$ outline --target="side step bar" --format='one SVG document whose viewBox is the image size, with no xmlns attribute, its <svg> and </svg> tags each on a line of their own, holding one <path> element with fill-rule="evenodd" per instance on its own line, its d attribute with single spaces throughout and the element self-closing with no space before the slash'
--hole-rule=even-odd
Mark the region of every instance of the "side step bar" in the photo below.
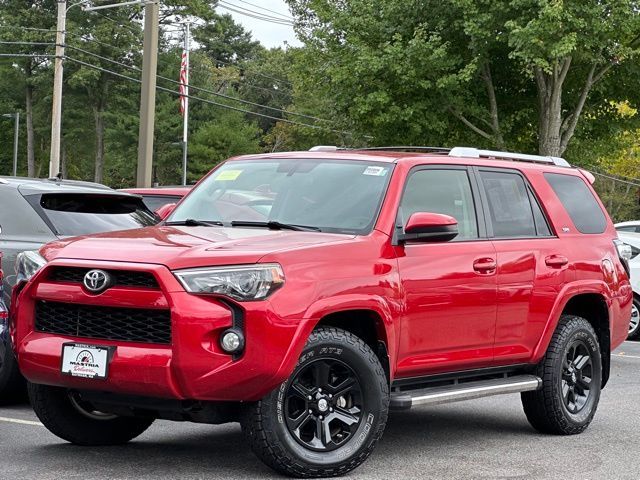
<svg viewBox="0 0 640 480">
<path fill-rule="evenodd" d="M 488 396 L 537 390 L 541 388 L 542 381 L 539 377 L 532 375 L 519 375 L 510 377 L 487 380 L 475 381 L 465 383 L 398 392 L 392 392 L 390 400 L 390 410 L 405 410 L 418 405 L 437 405 L 459 401 L 479 398 Z"/>
</svg>

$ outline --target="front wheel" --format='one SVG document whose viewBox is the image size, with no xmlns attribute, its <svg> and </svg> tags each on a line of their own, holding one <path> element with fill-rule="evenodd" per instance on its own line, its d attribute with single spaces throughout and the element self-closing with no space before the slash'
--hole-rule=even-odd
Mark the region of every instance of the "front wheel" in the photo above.
<svg viewBox="0 0 640 480">
<path fill-rule="evenodd" d="M 28 383 L 28 389 L 29 397 L 34 410 L 39 419 L 49 431 L 62 439 L 77 445 L 88 446 L 106 446 L 123 444 L 137 437 L 147 430 L 154 420 L 153 418 L 121 417 L 97 411 L 77 393 L 61 388 Z"/>
<path fill-rule="evenodd" d="M 563 315 L 553 336 L 544 358 L 537 368 L 537 374 L 542 380 L 542 388 L 537 391 L 521 393 L 521 397 L 525 413 L 531 425 L 540 432 L 562 435 L 569 435 L 581 433 L 589 426 L 596 412 L 600 396 L 602 380 L 602 360 L 597 336 L 591 324 L 585 319 L 577 316 Z"/>
<path fill-rule="evenodd" d="M 248 406 L 243 416 L 242 427 L 249 444 L 260 459 L 278 472 L 291 476 L 309 478 L 339 476 L 353 470 L 368 458 L 383 433 L 387 419 L 389 400 L 388 381 L 378 358 L 368 345 L 351 333 L 337 328 L 319 328 L 311 334 L 292 376 L 277 389 L 255 404 Z"/>
</svg>

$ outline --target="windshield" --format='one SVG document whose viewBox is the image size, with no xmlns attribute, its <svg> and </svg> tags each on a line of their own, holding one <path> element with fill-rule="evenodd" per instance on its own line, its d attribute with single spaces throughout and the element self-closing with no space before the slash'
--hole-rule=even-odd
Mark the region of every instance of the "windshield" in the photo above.
<svg viewBox="0 0 640 480">
<path fill-rule="evenodd" d="M 171 216 L 168 223 L 192 221 L 217 222 L 227 225 L 249 222 L 268 223 L 272 226 L 282 224 L 298 226 L 326 232 L 357 234 L 366 234 L 373 228 L 394 165 L 388 163 L 335 160 L 303 159 L 277 159 L 279 160 L 231 161 L 221 166 L 186 197 Z"/>
<path fill-rule="evenodd" d="M 58 236 L 74 236 L 144 227 L 154 225 L 157 221 L 153 214 L 144 205 L 141 199 L 134 197 L 115 195 L 83 194 L 43 194 L 40 198 L 36 209 L 53 227 Z"/>
</svg>

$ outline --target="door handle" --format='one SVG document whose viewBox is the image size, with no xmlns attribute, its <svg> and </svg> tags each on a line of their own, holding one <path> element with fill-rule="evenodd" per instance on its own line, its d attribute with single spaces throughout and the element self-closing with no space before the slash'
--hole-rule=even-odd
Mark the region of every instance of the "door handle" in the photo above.
<svg viewBox="0 0 640 480">
<path fill-rule="evenodd" d="M 473 265 L 474 271 L 481 273 L 489 273 L 497 269 L 497 263 L 495 259 L 491 258 L 481 258 L 474 261 Z"/>
<path fill-rule="evenodd" d="M 568 258 L 564 256 L 560 255 L 550 255 L 545 258 L 545 262 L 547 266 L 552 267 L 558 268 L 564 266 L 568 264 Z"/>
</svg>

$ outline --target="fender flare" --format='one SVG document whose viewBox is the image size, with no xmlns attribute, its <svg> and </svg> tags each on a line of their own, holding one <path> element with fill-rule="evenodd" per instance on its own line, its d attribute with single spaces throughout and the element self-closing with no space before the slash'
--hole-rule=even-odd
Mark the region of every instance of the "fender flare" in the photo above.
<svg viewBox="0 0 640 480">
<path fill-rule="evenodd" d="M 396 331 L 396 323 L 393 319 L 398 317 L 399 313 L 394 314 L 388 302 L 384 297 L 376 295 L 349 294 L 336 297 L 321 299 L 315 302 L 307 309 L 303 318 L 300 323 L 293 340 L 275 376 L 282 381 L 290 376 L 296 365 L 308 338 L 321 320 L 328 315 L 353 310 L 368 310 L 377 314 L 382 321 L 383 332 L 385 336 L 382 340 L 386 345 L 389 356 L 389 365 L 390 375 L 392 379 L 395 372 L 396 355 L 399 337 Z"/>
<path fill-rule="evenodd" d="M 559 292 L 540 339 L 533 352 L 531 363 L 537 363 L 542 360 L 545 354 L 560 320 L 562 314 L 570 300 L 578 295 L 587 294 L 595 294 L 601 296 L 606 303 L 609 319 L 611 316 L 611 301 L 609 300 L 613 294 L 609 286 L 604 281 L 579 281 L 565 285 Z M 609 330 L 611 329 L 611 325 L 609 325 Z"/>
</svg>

